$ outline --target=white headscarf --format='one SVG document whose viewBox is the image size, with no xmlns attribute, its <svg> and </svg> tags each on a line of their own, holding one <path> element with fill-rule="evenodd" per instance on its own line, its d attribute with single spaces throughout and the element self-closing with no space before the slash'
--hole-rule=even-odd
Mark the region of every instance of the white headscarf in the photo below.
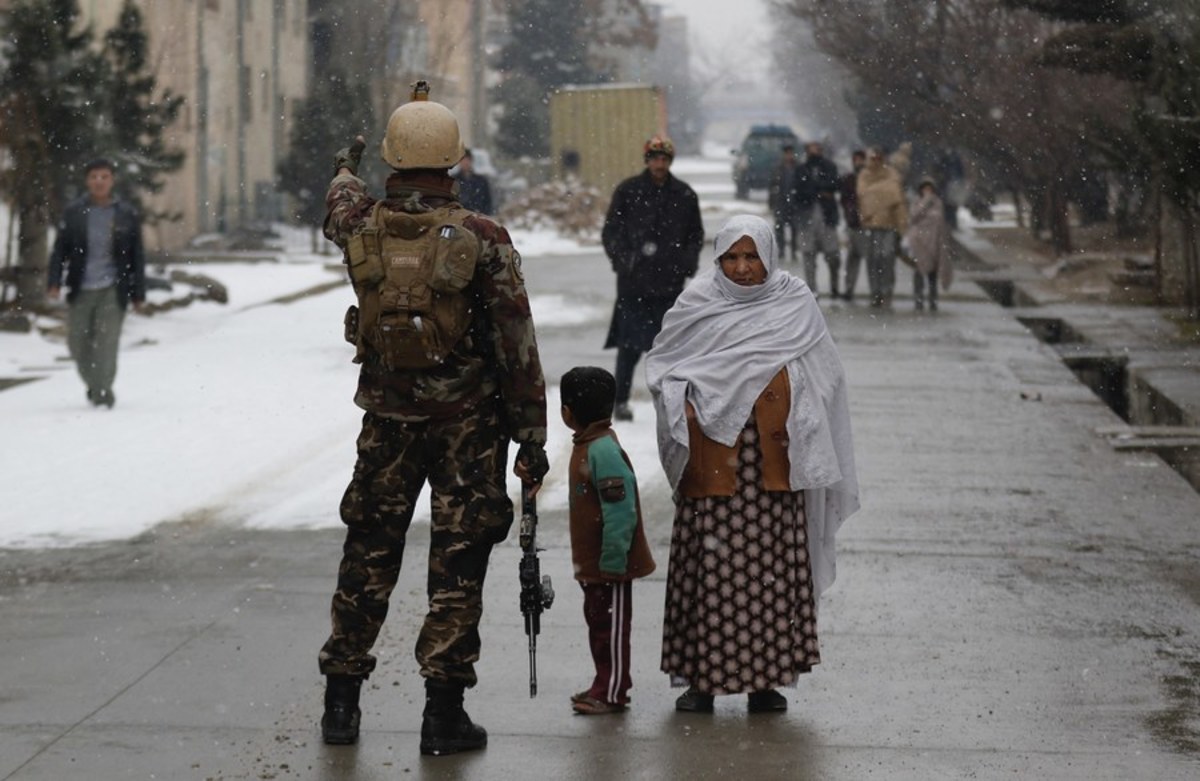
<svg viewBox="0 0 1200 781">
<path fill-rule="evenodd" d="M 786 366 L 791 388 L 792 407 L 787 422 L 791 488 L 805 493 L 810 548 L 818 593 L 834 581 L 833 536 L 841 522 L 858 508 L 857 485 L 844 375 L 839 357 L 815 299 L 805 282 L 777 267 L 773 228 L 760 217 L 744 215 L 731 218 L 714 237 L 714 267 L 680 294 L 646 358 L 647 379 L 656 407 L 660 456 L 671 485 L 677 488 L 688 461 L 687 401 L 692 403 L 700 429 L 710 438 L 729 447 L 736 442 L 759 396 L 774 376 Z M 727 278 L 720 268 L 720 256 L 742 237 L 752 238 L 768 274 L 761 285 L 742 286 Z"/>
</svg>

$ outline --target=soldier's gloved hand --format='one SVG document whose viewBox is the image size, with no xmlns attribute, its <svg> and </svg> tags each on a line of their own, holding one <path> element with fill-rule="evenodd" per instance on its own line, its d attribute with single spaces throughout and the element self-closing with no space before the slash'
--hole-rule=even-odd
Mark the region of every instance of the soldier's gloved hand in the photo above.
<svg viewBox="0 0 1200 781">
<path fill-rule="evenodd" d="M 348 169 L 353 175 L 357 176 L 363 153 L 365 149 L 365 140 L 363 136 L 359 135 L 349 147 L 339 150 L 335 155 L 335 160 L 334 164 L 335 174 L 343 167 Z"/>
<path fill-rule="evenodd" d="M 542 480 L 549 470 L 548 458 L 543 443 L 525 442 L 520 445 L 513 470 L 521 480 L 526 483 L 540 484 Z"/>
</svg>

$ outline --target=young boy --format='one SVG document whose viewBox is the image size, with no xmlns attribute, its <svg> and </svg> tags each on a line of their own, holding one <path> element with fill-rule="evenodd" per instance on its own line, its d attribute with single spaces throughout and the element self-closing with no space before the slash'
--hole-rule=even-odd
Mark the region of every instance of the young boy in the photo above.
<svg viewBox="0 0 1200 781">
<path fill-rule="evenodd" d="M 571 696 L 574 711 L 585 716 L 625 711 L 632 682 L 630 674 L 631 580 L 650 574 L 656 568 L 644 535 L 636 479 L 631 464 L 610 426 L 617 384 L 609 371 L 594 367 L 577 367 L 563 375 L 560 385 L 563 420 L 574 433 L 574 446 L 569 463 L 570 527 L 574 572 L 584 592 L 584 612 L 596 673 L 590 688 Z"/>
</svg>

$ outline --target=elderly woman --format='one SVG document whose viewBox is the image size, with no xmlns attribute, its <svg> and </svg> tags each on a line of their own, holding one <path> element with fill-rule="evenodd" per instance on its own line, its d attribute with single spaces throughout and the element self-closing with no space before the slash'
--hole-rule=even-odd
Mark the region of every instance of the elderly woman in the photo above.
<svg viewBox="0 0 1200 781">
<path fill-rule="evenodd" d="M 817 598 L 834 580 L 834 535 L 844 519 L 859 507 L 845 381 L 840 359 L 812 292 L 803 281 L 778 268 L 772 226 L 756 216 L 732 217 L 715 238 L 715 268 L 685 290 L 667 316 L 647 360 L 647 377 L 656 407 L 660 458 L 675 493 L 676 513 L 670 551 L 661 666 L 675 685 L 689 687 L 676 701 L 677 711 L 711 712 L 715 695 L 747 693 L 750 712 L 786 711 L 787 699 L 775 689 L 790 685 L 820 661 L 816 624 Z"/>
<path fill-rule="evenodd" d="M 944 289 L 949 288 L 953 278 L 948 245 L 948 230 L 943 203 L 938 195 L 936 183 L 931 178 L 924 178 L 918 188 L 919 197 L 911 213 L 909 228 L 905 238 L 915 262 L 913 281 L 915 310 L 920 311 L 924 309 L 924 293 L 927 281 L 929 290 L 929 309 L 937 312 L 939 281 Z"/>
</svg>

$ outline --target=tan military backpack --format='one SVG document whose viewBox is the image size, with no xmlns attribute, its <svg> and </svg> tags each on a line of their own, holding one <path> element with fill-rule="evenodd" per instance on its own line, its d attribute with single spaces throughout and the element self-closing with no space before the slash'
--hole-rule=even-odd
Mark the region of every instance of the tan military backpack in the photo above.
<svg viewBox="0 0 1200 781">
<path fill-rule="evenodd" d="M 349 272 L 359 303 L 346 314 L 346 338 L 357 346 L 356 362 L 360 362 L 368 355 L 378 355 L 384 366 L 390 370 L 425 369 L 441 364 L 466 334 L 471 324 L 472 302 L 468 288 L 481 252 L 481 240 L 461 223 L 473 213 L 458 207 L 443 207 L 419 214 L 384 209 L 379 202 L 373 209 L 363 229 L 352 237 L 346 250 Z"/>
</svg>

